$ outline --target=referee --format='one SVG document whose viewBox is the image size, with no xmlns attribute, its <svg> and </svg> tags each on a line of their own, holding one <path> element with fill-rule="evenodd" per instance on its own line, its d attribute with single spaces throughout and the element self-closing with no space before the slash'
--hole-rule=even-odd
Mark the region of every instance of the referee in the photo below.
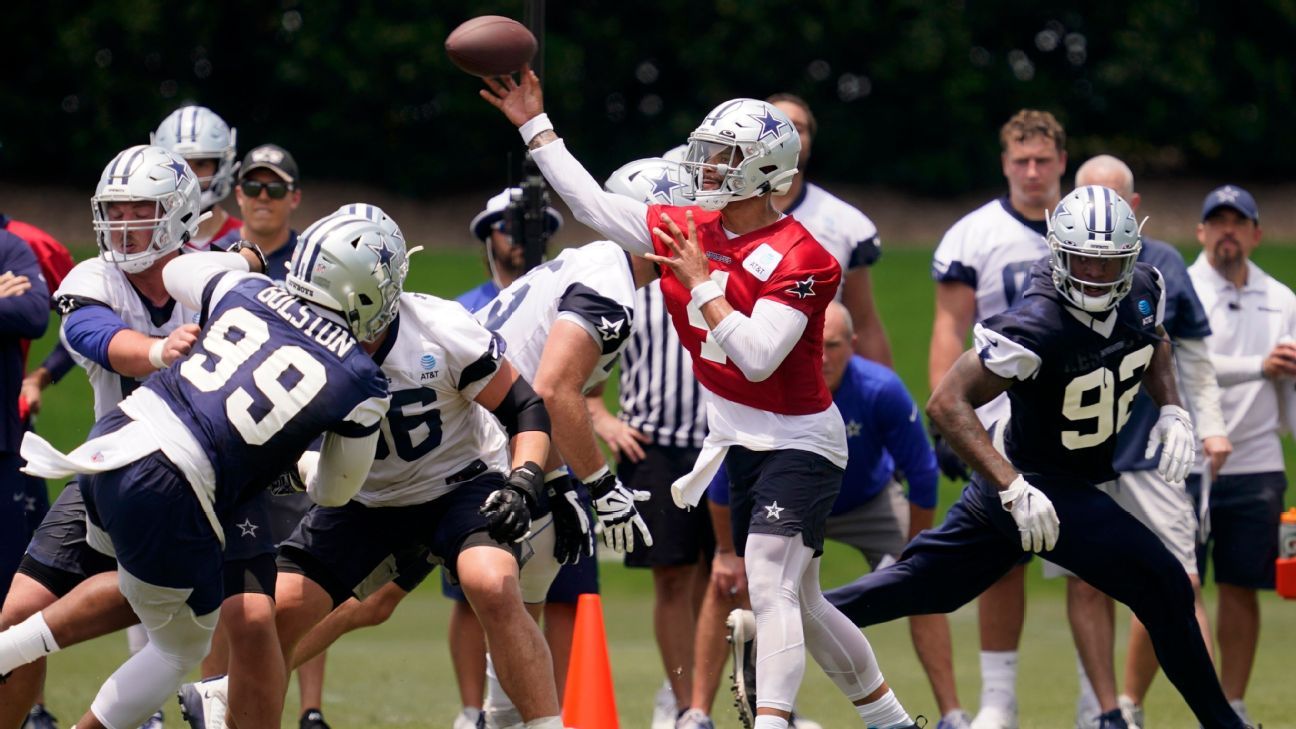
<svg viewBox="0 0 1296 729">
<path fill-rule="evenodd" d="M 649 491 L 651 499 L 638 507 L 654 538 L 652 546 L 641 546 L 624 556 L 626 566 L 652 569 L 655 596 L 653 615 L 654 631 L 668 679 L 655 701 L 653 726 L 675 727 L 676 716 L 688 706 L 692 690 L 693 647 L 698 614 L 708 579 L 714 544 L 709 510 L 702 508 L 683 510 L 674 505 L 670 485 L 693 468 L 707 431 L 701 390 L 693 375 L 691 362 L 670 322 L 658 280 L 638 289 L 630 340 L 623 351 L 619 387 L 620 416 L 609 413 L 603 401 L 601 387 L 587 398 L 595 430 L 619 462 L 618 473 L 628 489 Z"/>
</svg>

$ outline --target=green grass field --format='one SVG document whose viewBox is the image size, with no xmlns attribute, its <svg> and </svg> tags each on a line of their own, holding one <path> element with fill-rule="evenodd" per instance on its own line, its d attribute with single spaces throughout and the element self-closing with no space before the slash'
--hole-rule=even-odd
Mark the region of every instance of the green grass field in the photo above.
<svg viewBox="0 0 1296 729">
<path fill-rule="evenodd" d="M 334 728 L 448 726 L 459 706 L 445 638 L 448 609 L 433 581 L 409 598 L 387 625 L 345 637 L 330 653 L 325 712 Z M 1022 648 L 1019 695 L 1023 728 L 1071 727 L 1076 688 L 1074 654 L 1065 614 L 1063 583 L 1040 579 L 1038 568 L 1030 568 L 1028 618 Z M 653 698 L 663 674 L 651 632 L 651 583 L 647 573 L 604 562 L 602 572 L 603 598 L 620 717 L 624 727 L 647 727 Z M 892 247 L 874 271 L 875 294 L 892 342 L 898 370 L 920 402 L 928 395 L 925 374 L 933 292 L 927 273 L 930 251 Z M 1248 701 L 1252 716 L 1270 727 L 1296 727 L 1296 706 L 1289 693 L 1292 683 L 1291 653 L 1296 647 L 1296 606 L 1268 593 L 1262 597 L 1263 631 Z M 123 636 L 110 636 L 52 657 L 47 703 L 67 725 L 87 706 L 101 682 L 127 655 Z M 868 634 L 890 683 L 910 711 L 935 716 L 934 702 L 910 643 L 906 625 L 894 623 L 869 629 Z M 78 445 L 89 427 L 91 394 L 83 376 L 76 372 L 48 393 L 38 429 L 61 448 Z M 407 288 L 451 297 L 482 279 L 477 251 L 432 251 L 414 256 Z M 966 607 L 951 616 L 955 645 L 955 666 L 964 706 L 975 712 L 979 688 L 975 607 Z M 801 711 L 830 728 L 859 725 L 854 712 L 816 667 L 809 667 L 800 702 Z M 1159 728 L 1196 726 L 1174 689 L 1161 678 L 1146 703 L 1150 726 Z M 823 582 L 829 587 L 852 579 L 868 568 L 860 556 L 831 544 L 824 559 Z M 1281 281 L 1296 281 L 1296 248 L 1270 245 L 1258 251 L 1257 262 Z M 738 727 L 723 687 L 715 711 L 718 727 Z M 942 483 L 941 508 L 947 508 L 959 495 L 955 484 Z M 295 690 L 285 713 L 285 726 L 296 726 Z M 1121 615 L 1117 666 L 1122 665 L 1125 616 Z M 34 359 L 48 352 L 51 336 L 33 347 Z M 168 706 L 168 726 L 181 726 L 177 713 Z M 1214 605 L 1214 590 L 1207 588 L 1208 605 Z M 1289 489 L 1288 504 L 1296 503 Z"/>
</svg>

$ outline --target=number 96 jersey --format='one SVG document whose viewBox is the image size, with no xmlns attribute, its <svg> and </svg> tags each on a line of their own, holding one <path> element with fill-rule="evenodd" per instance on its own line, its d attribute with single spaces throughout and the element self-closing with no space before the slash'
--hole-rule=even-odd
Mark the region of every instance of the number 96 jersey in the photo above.
<svg viewBox="0 0 1296 729">
<path fill-rule="evenodd" d="M 501 339 L 481 325 L 459 303 L 421 294 L 405 293 L 400 296 L 398 314 L 382 347 L 375 353 L 391 392 L 391 406 L 380 425 L 381 434 L 369 476 L 354 500 L 367 506 L 402 506 L 429 502 L 456 487 L 446 481 L 479 460 L 496 472 L 508 472 L 507 437 L 495 417 L 473 400 L 492 380 L 499 368 L 503 348 Z"/>
<path fill-rule="evenodd" d="M 1164 312 L 1164 286 L 1158 271 L 1146 263 L 1136 263 L 1131 290 L 1112 311 L 1093 315 L 1069 306 L 1054 287 L 1047 258 L 1032 267 L 1028 288 L 1019 305 L 982 321 L 974 329 L 976 351 L 989 371 L 1013 381 L 1008 391 L 1011 416 L 1003 436 L 1005 453 L 1016 469 L 1025 474 L 1097 484 L 1117 477 L 1112 465 L 1119 430 L 1124 426 L 1160 337 L 1157 332 Z"/>
</svg>

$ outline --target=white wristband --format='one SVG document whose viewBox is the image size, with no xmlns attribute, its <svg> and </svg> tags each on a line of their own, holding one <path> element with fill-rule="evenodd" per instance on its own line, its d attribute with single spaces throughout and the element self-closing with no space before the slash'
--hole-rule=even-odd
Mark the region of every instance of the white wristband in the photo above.
<svg viewBox="0 0 1296 729">
<path fill-rule="evenodd" d="M 532 139 L 537 135 L 545 131 L 553 130 L 553 126 L 546 113 L 542 113 L 529 120 L 519 127 L 519 131 L 525 144 L 529 145 Z"/>
<path fill-rule="evenodd" d="M 708 302 L 714 299 L 723 297 L 723 292 L 719 285 L 713 280 L 708 280 L 692 288 L 690 292 L 692 304 L 699 309 Z"/>
<path fill-rule="evenodd" d="M 157 339 L 150 347 L 148 354 L 148 358 L 151 365 L 156 369 L 160 370 L 166 368 L 166 364 L 163 358 L 163 351 L 166 339 Z"/>
</svg>

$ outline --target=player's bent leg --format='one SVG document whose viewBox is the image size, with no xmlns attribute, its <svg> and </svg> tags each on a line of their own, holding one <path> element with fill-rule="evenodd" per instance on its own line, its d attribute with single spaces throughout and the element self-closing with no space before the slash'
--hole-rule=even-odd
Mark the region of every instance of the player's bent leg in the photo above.
<svg viewBox="0 0 1296 729">
<path fill-rule="evenodd" d="M 756 619 L 757 637 L 756 679 L 757 714 L 773 714 L 785 719 L 790 716 L 805 670 L 805 639 L 799 598 L 801 578 L 812 559 L 812 551 L 801 543 L 800 537 L 757 533 L 748 535 L 745 550 L 745 563 L 749 594 Z"/>
<path fill-rule="evenodd" d="M 335 600 L 326 589 L 313 579 L 287 565 L 281 555 L 275 591 L 276 611 L 276 628 L 285 665 L 292 660 L 297 645 L 306 634 L 332 611 Z"/>
<path fill-rule="evenodd" d="M 461 585 L 485 631 L 501 684 L 525 721 L 558 715 L 558 701 L 552 673 L 549 652 L 538 626 L 528 615 L 522 601 L 515 554 L 496 545 L 483 543 L 472 544 L 459 553 L 457 560 L 457 574 Z"/>
<path fill-rule="evenodd" d="M 44 682 L 47 659 L 41 658 L 29 664 L 15 668 L 0 684 L 0 729 L 18 729 L 24 722 L 28 712 L 37 700 Z M 14 576 L 0 613 L 0 631 L 20 623 L 51 604 L 57 599 L 55 594 L 39 582 L 21 571 Z"/>
<path fill-rule="evenodd" d="M 275 623 L 275 599 L 264 593 L 246 592 L 230 596 L 222 603 L 221 622 L 226 625 L 229 644 L 230 665 L 237 668 L 229 673 L 228 698 L 230 709 L 225 719 L 232 729 L 271 729 L 279 726 L 287 680 L 287 674 L 279 648 Z"/>
<path fill-rule="evenodd" d="M 1184 568 L 1157 536 L 1104 493 L 1049 483 L 1043 489 L 1054 504 L 1059 520 L 1068 526 L 1059 531 L 1059 539 L 1049 558 L 1108 595 L 1129 606 L 1149 630 L 1158 658 L 1172 681 L 1203 726 L 1232 728 L 1242 726 L 1225 699 L 1201 635 L 1193 608 L 1193 589 Z"/>
<path fill-rule="evenodd" d="M 325 651 L 342 636 L 358 629 L 380 625 L 390 618 L 398 604 L 410 594 L 393 581 L 384 586 L 363 601 L 351 598 L 339 606 L 307 633 L 298 644 L 293 657 L 292 670 L 297 668 Z"/>
<path fill-rule="evenodd" d="M 1160 668 L 1146 628 L 1135 615 L 1131 619 L 1121 702 L 1131 704 L 1140 710 L 1146 696 Z M 1206 648 L 1214 659 L 1213 640 L 1209 624 L 1209 619 L 1205 608 L 1200 577 L 1194 573 L 1189 573 L 1194 592 L 1194 608 Z"/>
<path fill-rule="evenodd" d="M 199 615 L 189 603 L 194 593 L 191 589 L 164 587 L 147 583 L 119 569 L 119 586 L 150 635 L 148 645 L 129 659 L 104 683 L 91 705 L 89 717 L 107 727 L 138 727 L 175 693 L 186 674 L 197 668 L 208 651 L 219 613 L 219 607 Z"/>
</svg>

